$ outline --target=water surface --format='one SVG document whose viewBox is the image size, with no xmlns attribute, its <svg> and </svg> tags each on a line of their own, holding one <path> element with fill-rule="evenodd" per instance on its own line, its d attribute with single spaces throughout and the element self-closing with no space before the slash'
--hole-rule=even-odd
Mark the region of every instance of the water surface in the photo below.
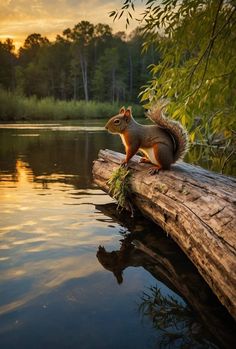
<svg viewBox="0 0 236 349">
<path fill-rule="evenodd" d="M 122 149 L 119 139 L 104 132 L 103 125 L 95 122 L 89 125 L 51 124 L 5 124 L 0 127 L 0 282 L 0 349 L 29 348 L 86 348 L 90 349 L 121 348 L 222 348 L 231 347 L 233 342 L 233 325 L 231 319 L 217 301 L 189 261 L 172 241 L 157 227 L 141 218 L 133 220 L 128 216 L 118 214 L 110 197 L 93 185 L 91 172 L 92 164 L 100 148 Z M 166 313 L 175 308 L 170 318 Z"/>
</svg>

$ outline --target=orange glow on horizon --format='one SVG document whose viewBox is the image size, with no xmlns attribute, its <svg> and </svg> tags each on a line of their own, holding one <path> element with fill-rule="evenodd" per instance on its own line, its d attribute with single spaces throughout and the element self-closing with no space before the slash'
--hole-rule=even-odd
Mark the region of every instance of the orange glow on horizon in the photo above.
<svg viewBox="0 0 236 349">
<path fill-rule="evenodd" d="M 34 33 L 38 33 L 47 37 L 50 41 L 54 41 L 57 35 L 62 35 L 63 30 L 67 28 L 73 28 L 73 26 L 83 20 L 89 21 L 95 25 L 99 23 L 104 23 L 110 25 L 114 32 L 123 31 L 129 33 L 138 26 L 138 22 L 134 20 L 126 31 L 125 22 L 125 17 L 114 22 L 109 16 L 109 12 L 113 10 L 118 9 L 122 6 L 122 0 L 111 1 L 93 0 L 82 1 L 52 0 L 48 1 L 34 0 L 35 1 L 23 0 L 19 1 L 1 0 L 0 5 L 0 41 L 4 41 L 8 38 L 13 39 L 16 51 L 23 45 L 27 36 Z M 138 0 L 136 7 L 137 18 L 143 11 L 144 4 Z"/>
</svg>

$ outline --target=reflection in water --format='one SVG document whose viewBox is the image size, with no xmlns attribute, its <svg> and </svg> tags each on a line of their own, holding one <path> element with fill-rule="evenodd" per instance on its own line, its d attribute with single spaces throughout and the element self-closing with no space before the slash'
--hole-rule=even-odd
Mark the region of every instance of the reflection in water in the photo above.
<svg viewBox="0 0 236 349">
<path fill-rule="evenodd" d="M 119 139 L 96 129 L 67 126 L 63 128 L 59 125 L 35 125 L 23 125 L 0 128 L 0 262 L 0 349 L 75 348 L 102 349 L 157 348 L 156 342 L 162 338 L 160 330 L 155 328 L 153 319 L 143 306 L 145 313 L 141 322 L 137 309 L 136 302 L 143 304 L 147 299 L 141 296 L 143 290 L 148 290 L 150 305 L 154 298 L 152 292 L 158 284 L 164 297 L 170 295 L 184 306 L 189 303 L 194 315 L 207 331 L 201 335 L 207 340 L 209 332 L 223 348 L 230 342 L 230 325 L 222 310 L 221 316 L 206 285 L 199 282 L 199 275 L 188 270 L 188 263 L 182 254 L 176 254 L 176 245 L 170 246 L 171 242 L 162 234 L 146 235 L 144 227 L 150 230 L 157 229 L 145 222 L 118 217 L 114 206 L 104 204 L 113 202 L 109 197 L 93 185 L 91 171 L 92 164 L 100 148 L 122 149 Z M 103 248 L 98 249 L 98 257 L 103 266 L 114 273 L 116 280 L 106 272 L 96 258 L 97 246 L 102 245 L 113 252 L 109 253 Z M 125 238 L 119 251 L 118 247 L 121 235 Z M 154 306 L 151 313 L 156 316 Z M 147 235 L 152 240 L 147 241 Z"/>
<path fill-rule="evenodd" d="M 34 279 L 36 274 L 38 277 L 27 292 L 16 300 L 10 299 L 9 295 L 4 295 L 8 300 L 8 304 L 0 304 L 0 314 L 14 310 L 49 290 L 71 279 L 86 276 L 98 271 L 98 266 L 95 262 L 92 252 L 78 255 L 76 249 L 83 245 L 99 243 L 102 233 L 98 238 L 90 229 L 91 220 L 93 215 L 97 216 L 85 201 L 99 202 L 101 196 L 104 201 L 104 196 L 98 189 L 89 190 L 84 197 L 80 196 L 82 208 L 79 213 L 73 206 L 73 197 L 78 193 L 68 184 L 61 185 L 60 181 L 64 176 L 54 174 L 46 178 L 47 187 L 43 178 L 35 179 L 32 171 L 27 163 L 18 158 L 14 176 L 4 174 L 1 183 L 1 219 L 2 223 L 0 228 L 1 238 L 1 260 L 10 263 L 7 268 L 1 271 L 1 281 L 18 283 L 18 280 Z M 99 221 L 92 226 L 99 229 Z M 14 188 L 8 185 L 14 181 Z M 67 196 L 61 195 L 66 190 Z M 59 202 L 63 197 L 66 202 Z M 65 181 L 66 183 L 69 177 L 65 176 Z M 104 241 L 110 239 L 103 236 Z M 62 223 L 64 227 L 62 231 L 61 227 Z M 69 248 L 68 253 L 65 248 Z"/>
<path fill-rule="evenodd" d="M 153 224 L 142 219 L 131 221 L 124 212 L 122 219 L 131 233 L 125 234 L 119 250 L 108 251 L 100 245 L 97 252 L 97 257 L 102 266 L 113 273 L 118 283 L 122 284 L 124 271 L 130 267 L 143 267 L 159 281 L 163 282 L 174 294 L 167 294 L 157 286 L 151 286 L 143 292 L 139 304 L 139 309 L 143 317 L 148 317 L 152 322 L 154 329 L 161 330 L 158 340 L 159 345 L 165 348 L 219 348 L 233 348 L 235 344 L 235 324 L 227 312 L 212 293 L 208 286 L 188 259 L 172 240 L 166 237 L 161 230 L 157 231 L 157 227 Z M 115 220 L 113 203 L 97 207 Z"/>
<path fill-rule="evenodd" d="M 39 128 L 37 137 L 26 136 L 32 134 L 32 130 L 27 128 L 25 124 L 25 137 L 19 136 L 22 132 L 21 128 L 11 129 L 3 129 L 0 126 L 0 168 L 1 172 L 0 176 L 9 175 L 14 177 L 16 173 L 16 164 L 19 159 L 23 161 L 31 169 L 34 180 L 48 182 L 56 180 L 55 176 L 61 176 L 60 181 L 64 183 L 70 181 L 79 188 L 91 188 L 92 176 L 91 170 L 93 161 L 97 156 L 99 149 L 110 146 L 118 149 L 122 149 L 122 145 L 115 146 L 117 139 L 111 135 L 107 135 L 102 131 L 91 131 L 89 127 L 84 127 L 82 132 L 75 127 L 70 126 L 71 130 L 64 130 L 62 126 L 59 130 L 51 130 L 49 126 Z M 31 125 L 32 128 L 36 126 Z"/>
<path fill-rule="evenodd" d="M 187 348 L 217 348 L 217 346 L 208 339 L 208 334 L 205 330 L 204 326 L 197 320 L 194 313 L 188 305 L 184 304 L 172 297 L 163 295 L 160 289 L 156 287 L 151 287 L 142 297 L 142 301 L 139 308 L 143 316 L 148 316 L 152 321 L 154 328 L 163 331 L 159 339 L 160 348 L 170 348 L 174 346 L 182 349 Z"/>
<path fill-rule="evenodd" d="M 60 131 L 71 131 L 76 132 L 74 131 L 92 132 L 103 131 L 104 127 L 102 126 L 86 125 L 65 125 L 61 124 L 43 123 L 38 124 L 36 123 L 29 124 L 29 123 L 25 124 L 25 123 L 21 124 L 21 123 L 16 124 L 14 123 L 4 123 L 6 124 L 1 124 L 1 129 L 9 129 L 26 130 L 39 130 Z M 26 136 L 28 137 L 33 135 L 34 136 L 39 136 L 39 134 L 35 134 L 27 133 L 23 134 L 19 133 L 17 134 L 13 134 L 13 136 Z"/>
<path fill-rule="evenodd" d="M 151 284 L 152 278 L 142 271 L 134 272 L 130 275 L 130 281 L 121 290 L 104 272 L 96 258 L 96 247 L 102 243 L 113 248 L 117 245 L 122 228 L 114 221 L 96 209 L 94 205 L 113 201 L 108 196 L 94 186 L 91 181 L 91 173 L 92 161 L 96 158 L 99 149 L 107 146 L 106 141 L 111 144 L 114 138 L 109 136 L 104 139 L 102 132 L 92 132 L 37 130 L 38 136 L 32 137 L 32 130 L 23 130 L 26 136 L 22 137 L 22 129 L 0 129 L 0 208 L 1 212 L 0 229 L 0 349 L 63 348 L 133 348 L 143 348 L 152 336 L 152 329 L 147 325 L 144 329 L 133 307 L 133 297 L 137 297 L 139 290 L 146 283 Z M 113 297 L 118 298 L 114 304 Z"/>
</svg>

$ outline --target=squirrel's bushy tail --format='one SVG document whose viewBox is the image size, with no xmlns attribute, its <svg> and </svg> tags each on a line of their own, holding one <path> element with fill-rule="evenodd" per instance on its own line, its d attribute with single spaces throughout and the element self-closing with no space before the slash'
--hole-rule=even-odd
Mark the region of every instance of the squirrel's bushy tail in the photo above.
<svg viewBox="0 0 236 349">
<path fill-rule="evenodd" d="M 156 124 L 160 127 L 166 129 L 166 130 L 174 139 L 174 150 L 175 148 L 174 155 L 174 160 L 177 161 L 178 159 L 182 159 L 188 150 L 188 134 L 186 129 L 182 126 L 180 122 L 172 120 L 168 118 L 166 118 L 162 112 L 162 110 L 164 106 L 161 107 L 160 105 L 154 105 L 147 113 L 148 118 L 150 119 Z"/>
</svg>

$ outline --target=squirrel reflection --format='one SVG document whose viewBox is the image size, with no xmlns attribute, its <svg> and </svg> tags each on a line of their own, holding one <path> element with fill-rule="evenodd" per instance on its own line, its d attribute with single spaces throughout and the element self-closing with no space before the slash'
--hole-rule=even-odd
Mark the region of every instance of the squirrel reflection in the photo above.
<svg viewBox="0 0 236 349">
<path fill-rule="evenodd" d="M 121 245 L 120 250 L 117 251 L 107 252 L 105 248 L 101 246 L 98 246 L 97 257 L 102 266 L 113 273 L 119 285 L 123 282 L 123 275 L 122 277 L 123 272 L 126 268 L 131 266 L 135 267 L 144 266 L 147 259 L 151 259 L 145 253 L 137 249 L 132 243 L 133 238 L 129 237 L 124 238 L 126 239 L 121 240 Z"/>
<path fill-rule="evenodd" d="M 128 267 L 139 267 L 141 266 L 151 273 L 156 279 L 162 281 L 171 289 L 185 299 L 186 303 L 179 302 L 165 294 L 156 286 L 151 286 L 148 293 L 141 297 L 139 308 L 142 316 L 147 317 L 152 321 L 153 327 L 161 331 L 159 337 L 163 348 L 172 348 L 176 347 L 181 348 L 218 348 L 218 344 L 223 348 L 227 349 L 235 347 L 235 341 L 234 334 L 235 325 L 221 305 L 215 299 L 208 287 L 185 258 L 184 263 L 182 253 L 176 251 L 171 242 L 165 238 L 156 241 L 150 234 L 140 237 L 132 233 L 123 239 L 119 250 L 109 252 L 102 246 L 98 246 L 97 256 L 98 260 L 105 269 L 112 272 L 117 280 L 118 284 L 122 284 L 123 280 L 123 271 Z M 170 324 L 173 325 L 170 332 Z M 217 316 L 221 313 L 221 317 Z"/>
</svg>

